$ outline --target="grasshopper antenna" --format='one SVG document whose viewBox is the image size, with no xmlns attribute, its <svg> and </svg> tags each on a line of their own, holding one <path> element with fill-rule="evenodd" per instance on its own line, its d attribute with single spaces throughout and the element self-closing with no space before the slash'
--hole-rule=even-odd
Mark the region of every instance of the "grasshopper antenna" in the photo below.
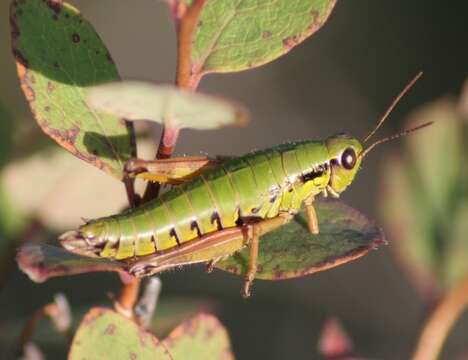
<svg viewBox="0 0 468 360">
<path fill-rule="evenodd" d="M 364 143 L 371 138 L 384 122 L 404 95 L 408 92 L 420 77 L 422 76 L 423 72 L 419 72 L 406 86 L 401 92 L 393 101 L 381 118 L 378 123 L 375 127 L 369 134 L 364 137 L 363 142 Z M 399 134 L 399 136 L 403 135 Z M 375 146 L 374 144 L 372 147 Z"/>
<path fill-rule="evenodd" d="M 421 129 L 431 125 L 433 124 L 433 121 L 432 121 L 420 125 L 413 128 L 408 129 L 401 132 L 382 139 L 378 140 L 373 143 L 362 152 L 358 156 L 362 158 L 368 153 L 376 146 L 383 143 L 396 139 L 400 137 L 405 136 L 410 133 Z"/>
</svg>

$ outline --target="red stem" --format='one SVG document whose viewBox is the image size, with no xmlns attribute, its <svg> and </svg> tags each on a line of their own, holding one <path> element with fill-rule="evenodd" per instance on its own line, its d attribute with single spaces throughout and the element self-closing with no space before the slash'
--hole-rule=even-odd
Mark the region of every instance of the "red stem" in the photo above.
<svg viewBox="0 0 468 360">
<path fill-rule="evenodd" d="M 432 313 L 424 326 L 413 356 L 412 360 L 432 360 L 437 359 L 442 349 L 444 342 L 447 337 L 449 332 L 457 320 L 468 305 L 468 277 L 460 285 L 451 291 L 442 300 Z"/>
<path fill-rule="evenodd" d="M 178 39 L 178 53 L 176 79 L 176 84 L 179 88 L 192 90 L 196 89 L 201 78 L 201 74 L 192 72 L 191 56 L 192 50 L 192 39 L 193 33 L 197 25 L 200 13 L 206 0 L 194 0 L 190 7 L 179 21 L 177 25 Z M 132 278 L 127 282 L 124 281 L 124 285 L 119 296 L 116 306 L 123 314 L 134 319 L 134 314 L 133 309 L 136 303 L 138 297 L 140 286 L 140 280 L 136 278 Z M 178 139 L 179 129 L 164 126 L 156 155 L 156 159 L 165 159 L 171 157 L 175 148 Z M 149 183 L 145 191 L 142 202 L 158 197 L 160 189 L 160 184 L 156 183 Z M 133 207 L 135 203 L 135 197 L 133 188 L 130 184 L 126 184 L 130 205 Z"/>
<path fill-rule="evenodd" d="M 193 3 L 181 19 L 177 24 L 178 36 L 178 57 L 177 62 L 176 85 L 180 88 L 192 90 L 196 89 L 201 78 L 201 73 L 193 73 L 192 60 L 192 46 L 193 34 L 197 26 L 200 14 L 206 0 L 194 0 Z"/>
<path fill-rule="evenodd" d="M 195 91 L 201 78 L 201 74 L 192 72 L 192 58 L 191 60 L 193 34 L 198 22 L 199 16 L 206 0 L 194 0 L 190 7 L 177 22 L 178 43 L 177 44 L 178 54 L 177 61 L 176 78 L 175 82 L 178 88 Z M 156 155 L 156 159 L 166 159 L 171 157 L 174 151 L 178 138 L 179 132 L 179 128 L 172 128 L 164 126 Z M 156 183 L 149 183 L 146 189 L 143 200 L 144 201 L 157 197 L 160 190 L 160 184 Z"/>
</svg>

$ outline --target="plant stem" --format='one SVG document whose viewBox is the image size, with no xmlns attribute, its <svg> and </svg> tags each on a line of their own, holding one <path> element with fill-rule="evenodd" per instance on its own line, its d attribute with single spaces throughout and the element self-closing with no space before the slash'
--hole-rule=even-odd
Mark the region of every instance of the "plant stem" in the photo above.
<svg viewBox="0 0 468 360">
<path fill-rule="evenodd" d="M 157 152 L 156 159 L 166 159 L 171 157 L 176 145 L 179 133 L 179 128 L 172 128 L 164 127 L 163 130 Z M 146 188 L 145 193 L 143 197 L 143 203 L 151 199 L 155 198 L 159 195 L 160 187 L 160 183 L 149 183 Z"/>
<path fill-rule="evenodd" d="M 135 319 L 134 312 L 134 308 L 138 297 L 140 286 L 140 279 L 132 276 L 119 273 L 121 280 L 123 284 L 119 295 L 114 305 L 115 309 L 120 313 L 125 316 L 131 319 Z M 132 208 L 137 205 L 136 201 L 136 197 L 134 189 L 134 184 L 133 180 L 127 177 L 124 181 L 125 186 L 130 207 Z"/>
<path fill-rule="evenodd" d="M 178 43 L 178 52 L 176 76 L 176 84 L 179 88 L 193 90 L 197 88 L 201 75 L 198 73 L 192 73 L 191 55 L 192 51 L 192 39 L 193 33 L 197 25 L 199 16 L 205 2 L 205 0 L 194 0 L 191 6 L 177 23 Z M 137 300 L 140 287 L 140 280 L 136 278 L 132 278 L 125 282 L 116 304 L 116 308 L 125 315 L 133 319 L 134 315 L 133 309 Z M 156 159 L 165 159 L 171 157 L 175 148 L 178 139 L 179 129 L 164 126 L 163 130 L 157 150 Z M 142 201 L 143 203 L 158 196 L 160 189 L 160 183 L 149 183 L 145 191 Z M 135 198 L 133 190 L 126 183 L 130 206 L 135 205 Z"/>
<path fill-rule="evenodd" d="M 183 15 L 181 19 L 177 19 L 177 60 L 176 77 L 175 82 L 177 87 L 187 90 L 195 91 L 201 78 L 201 74 L 193 72 L 191 60 L 193 34 L 198 22 L 199 16 L 206 0 L 194 0 L 192 4 Z M 179 132 L 179 128 L 172 128 L 164 126 L 161 136 L 156 156 L 156 159 L 166 159 L 171 157 L 175 148 L 178 138 Z M 149 183 L 145 191 L 143 202 L 158 196 L 160 189 L 160 183 Z"/>
<path fill-rule="evenodd" d="M 44 306 L 35 312 L 23 328 L 19 337 L 17 348 L 20 353 L 22 352 L 29 341 L 41 319 L 46 316 L 50 318 L 53 323 L 56 330 L 64 335 L 67 340 L 71 341 L 70 329 L 72 322 L 69 305 L 67 300 L 63 295 L 59 294 L 55 296 L 55 301 Z"/>
<path fill-rule="evenodd" d="M 424 326 L 414 353 L 412 360 L 430 360 L 437 359 L 442 349 L 443 344 L 454 324 L 468 305 L 468 278 L 465 278 L 463 282 L 444 297 L 434 310 Z"/>
<path fill-rule="evenodd" d="M 117 311 L 123 315 L 131 319 L 135 320 L 134 308 L 138 298 L 141 283 L 141 279 L 125 274 L 119 274 L 123 285 L 118 298 L 114 305 Z"/>
<path fill-rule="evenodd" d="M 194 0 L 192 4 L 182 18 L 177 24 L 178 38 L 178 55 L 177 62 L 176 85 L 180 88 L 194 90 L 196 89 L 201 78 L 201 74 L 193 72 L 191 60 L 193 34 L 196 28 L 201 11 L 206 0 Z"/>
</svg>

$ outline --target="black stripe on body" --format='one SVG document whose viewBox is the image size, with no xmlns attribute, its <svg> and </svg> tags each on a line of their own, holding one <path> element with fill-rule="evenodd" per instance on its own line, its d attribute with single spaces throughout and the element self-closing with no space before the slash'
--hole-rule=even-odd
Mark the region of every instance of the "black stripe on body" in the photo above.
<svg viewBox="0 0 468 360">
<path fill-rule="evenodd" d="M 151 226 L 151 240 L 154 244 L 155 247 L 155 251 L 159 251 L 159 248 L 156 233 L 156 222 L 154 218 L 150 215 L 151 213 L 148 209 L 144 209 L 143 211 L 146 216 L 149 220 L 149 222 Z"/>
<path fill-rule="evenodd" d="M 262 194 L 263 190 L 267 191 L 268 193 L 269 189 L 260 189 L 259 184 L 259 178 L 258 180 L 254 170 L 254 166 L 258 166 L 256 164 L 252 164 L 252 160 L 248 156 L 245 160 L 252 171 L 253 176 L 258 192 Z M 256 207 L 251 209 L 252 214 L 255 214 L 259 212 L 265 205 L 265 204 L 269 206 L 268 209 L 265 209 L 265 214 L 269 214 L 268 213 L 272 206 L 271 198 L 270 196 L 269 201 L 268 201 L 261 203 Z M 265 161 L 264 161 L 267 165 L 269 169 L 271 174 L 273 174 L 273 170 L 272 170 L 269 162 L 267 156 L 262 153 L 261 153 L 256 156 L 263 156 L 264 159 L 265 157 Z"/>
<path fill-rule="evenodd" d="M 212 214 L 210 220 L 212 224 L 217 220 L 217 224 L 218 230 L 222 230 L 223 228 L 222 222 L 220 217 L 219 214 L 220 207 L 216 199 L 209 183 L 204 177 L 202 173 L 200 176 L 211 199 L 215 209 Z"/>
</svg>

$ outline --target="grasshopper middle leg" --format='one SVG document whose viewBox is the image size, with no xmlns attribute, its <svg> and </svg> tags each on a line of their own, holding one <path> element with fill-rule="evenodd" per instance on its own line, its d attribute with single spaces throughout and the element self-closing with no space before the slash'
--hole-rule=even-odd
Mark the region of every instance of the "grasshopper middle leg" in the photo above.
<svg viewBox="0 0 468 360">
<path fill-rule="evenodd" d="M 315 197 L 311 197 L 304 202 L 305 206 L 309 232 L 312 234 L 317 235 L 319 234 L 319 227 L 317 215 L 313 204 L 314 198 Z"/>
</svg>

